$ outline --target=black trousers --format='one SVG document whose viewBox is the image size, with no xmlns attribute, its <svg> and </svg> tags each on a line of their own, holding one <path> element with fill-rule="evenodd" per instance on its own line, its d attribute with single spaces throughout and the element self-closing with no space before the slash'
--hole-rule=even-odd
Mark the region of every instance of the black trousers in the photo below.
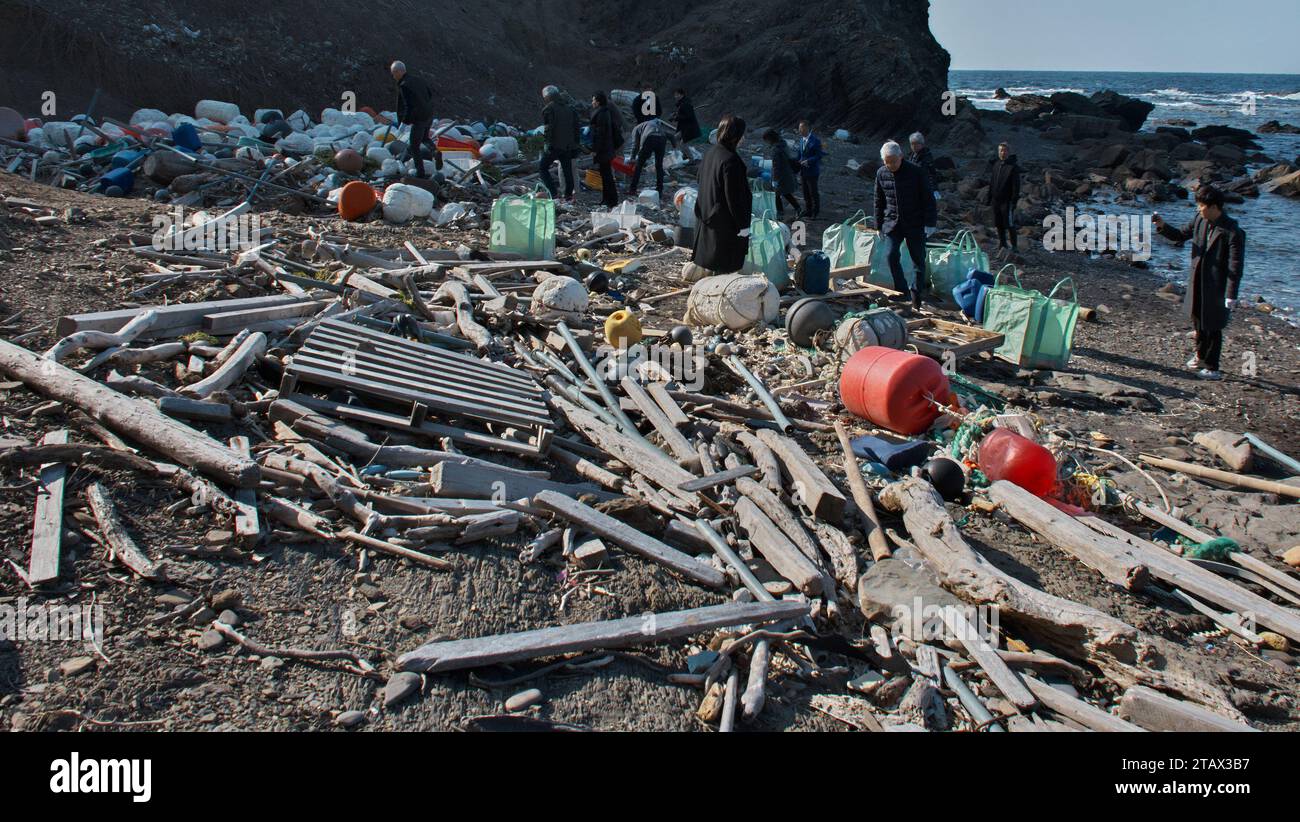
<svg viewBox="0 0 1300 822">
<path fill-rule="evenodd" d="M 1196 353 L 1204 367 L 1216 371 L 1220 370 L 1220 364 L 1223 342 L 1223 329 L 1209 330 L 1202 328 L 1198 321 L 1196 325 Z"/>
<path fill-rule="evenodd" d="M 602 205 L 611 207 L 617 206 L 619 202 L 617 186 L 612 166 L 612 157 L 602 160 L 598 158 L 596 162 L 599 169 L 602 182 Z"/>
<path fill-rule="evenodd" d="M 653 154 L 656 165 L 656 190 L 662 195 L 664 184 L 664 157 L 667 141 L 663 135 L 651 135 L 642 142 L 636 161 L 629 192 L 634 195 L 638 192 L 640 180 L 643 169 Z"/>
<path fill-rule="evenodd" d="M 999 238 L 999 247 L 1006 247 L 1009 233 L 1010 245 L 1013 249 L 1017 248 L 1018 238 L 1016 230 L 1012 224 L 1012 216 L 1013 202 L 1009 201 L 994 201 L 992 205 L 995 223 Z"/>
<path fill-rule="evenodd" d="M 438 154 L 435 141 L 429 136 L 433 117 L 424 120 L 412 123 L 407 149 L 404 159 L 408 161 L 413 160 L 422 160 L 420 150 L 423 144 L 430 145 L 431 155 L 436 161 Z M 421 178 L 426 177 L 422 162 L 415 162 L 415 176 Z"/>
<path fill-rule="evenodd" d="M 819 178 L 805 173 L 801 175 L 806 214 L 810 219 L 814 219 L 818 217 L 820 211 Z"/>
<path fill-rule="evenodd" d="M 539 164 L 539 170 L 542 182 L 554 200 L 557 196 L 557 184 L 551 170 L 553 163 L 558 160 L 560 162 L 565 189 L 564 196 L 569 197 L 574 195 L 575 188 L 573 151 L 559 150 L 548 148 L 542 154 Z"/>
<path fill-rule="evenodd" d="M 905 243 L 916 270 L 916 281 L 912 289 L 919 293 L 924 293 L 929 289 L 926 264 L 926 238 L 924 226 L 909 229 L 896 227 L 893 232 L 885 235 L 887 258 L 895 289 L 906 294 L 910 290 L 901 265 L 901 251 Z"/>
<path fill-rule="evenodd" d="M 782 199 L 788 201 L 794 209 L 797 215 L 800 211 L 800 206 L 793 194 L 787 193 L 783 193 L 778 191 L 775 197 L 776 211 L 778 218 L 784 214 Z"/>
</svg>

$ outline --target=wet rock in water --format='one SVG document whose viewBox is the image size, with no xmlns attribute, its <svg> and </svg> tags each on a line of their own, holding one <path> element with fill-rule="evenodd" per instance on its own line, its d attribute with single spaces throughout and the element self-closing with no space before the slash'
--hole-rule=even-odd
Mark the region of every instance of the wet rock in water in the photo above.
<svg viewBox="0 0 1300 822">
<path fill-rule="evenodd" d="M 403 701 L 419 690 L 421 686 L 421 677 L 418 673 L 406 671 L 395 674 L 389 679 L 384 689 L 384 701 L 385 707 L 390 707 Z"/>
<path fill-rule="evenodd" d="M 542 701 L 544 697 L 542 693 L 539 689 L 533 688 L 515 694 L 508 698 L 505 703 L 505 710 L 512 712 L 524 710 Z"/>
<path fill-rule="evenodd" d="M 1258 127 L 1258 133 L 1275 134 L 1273 133 L 1296 134 L 1300 134 L 1300 126 L 1289 124 L 1283 124 L 1276 120 L 1271 120 Z"/>
</svg>

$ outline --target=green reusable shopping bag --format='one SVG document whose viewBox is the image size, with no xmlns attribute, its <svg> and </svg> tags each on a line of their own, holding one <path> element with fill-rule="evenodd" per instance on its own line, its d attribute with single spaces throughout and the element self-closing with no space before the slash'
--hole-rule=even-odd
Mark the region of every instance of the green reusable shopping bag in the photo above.
<svg viewBox="0 0 1300 822">
<path fill-rule="evenodd" d="M 539 193 L 545 190 L 538 185 L 532 193 L 521 196 L 503 196 L 494 201 L 491 212 L 490 239 L 490 250 L 494 252 L 506 252 L 519 254 L 529 260 L 548 260 L 554 258 L 555 240 L 555 208 L 553 200 Z"/>
<path fill-rule="evenodd" d="M 998 275 L 987 295 L 984 329 L 1004 335 L 1004 342 L 995 350 L 995 354 L 1019 366 L 1035 368 L 1061 368 L 1068 364 L 1072 351 L 1073 337 L 1079 310 L 1077 296 L 1072 279 L 1068 277 L 1057 283 L 1048 297 L 1022 286 L 1013 266 L 1006 266 Z M 1067 282 L 1071 289 L 1071 298 L 1067 300 L 1057 298 L 1056 294 Z M 1003 275 L 1009 267 L 1017 283 L 1014 287 L 1003 283 Z"/>
<path fill-rule="evenodd" d="M 927 249 L 927 268 L 932 292 L 946 302 L 952 303 L 952 289 L 966 280 L 971 270 L 987 271 L 989 263 L 988 255 L 981 250 L 973 234 L 967 230 L 962 230 L 947 244 L 928 244 Z M 910 266 L 910 259 L 906 265 Z"/>
<path fill-rule="evenodd" d="M 774 191 L 766 190 L 761 179 L 755 179 L 750 181 L 752 197 L 752 218 L 776 215 L 776 196 Z"/>
<path fill-rule="evenodd" d="M 780 223 L 770 219 L 755 217 L 752 221 L 745 273 L 762 273 L 778 291 L 783 290 L 790 282 L 785 239 Z"/>
<path fill-rule="evenodd" d="M 887 243 L 874 231 L 876 241 L 870 258 L 871 269 L 868 279 L 869 283 L 892 289 L 894 288 L 893 278 L 889 268 Z M 915 267 L 908 250 L 905 246 L 900 252 L 900 261 L 905 279 L 910 283 L 915 283 Z M 927 272 L 929 268 L 928 261 L 932 250 L 945 248 L 947 244 L 927 244 Z"/>
<path fill-rule="evenodd" d="M 822 251 L 828 256 L 832 270 L 871 263 L 876 247 L 876 232 L 866 227 L 864 211 L 860 210 L 841 223 L 832 225 L 823 232 Z"/>
</svg>

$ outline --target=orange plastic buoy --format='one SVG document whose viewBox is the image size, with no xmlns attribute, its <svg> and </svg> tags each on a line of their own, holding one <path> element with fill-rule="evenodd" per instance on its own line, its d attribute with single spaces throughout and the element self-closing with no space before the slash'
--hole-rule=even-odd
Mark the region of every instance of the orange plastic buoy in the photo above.
<svg viewBox="0 0 1300 822">
<path fill-rule="evenodd" d="M 941 414 L 934 402 L 950 406 L 956 402 L 947 377 L 938 363 L 929 357 L 878 346 L 869 346 L 859 350 L 845 363 L 840 382 L 841 400 L 850 412 L 875 424 L 901 434 L 912 435 L 926 431 Z"/>
<path fill-rule="evenodd" d="M 1006 428 L 998 428 L 986 436 L 979 444 L 979 467 L 991 481 L 1006 480 L 1023 488 L 1038 497 L 1046 497 L 1054 492 L 1058 484 L 1056 459 L 1046 448 Z"/>
<path fill-rule="evenodd" d="M 378 196 L 375 190 L 367 183 L 360 181 L 352 181 L 345 184 L 340 193 L 338 203 L 338 213 L 344 220 L 355 221 L 370 213 L 378 201 Z"/>
</svg>

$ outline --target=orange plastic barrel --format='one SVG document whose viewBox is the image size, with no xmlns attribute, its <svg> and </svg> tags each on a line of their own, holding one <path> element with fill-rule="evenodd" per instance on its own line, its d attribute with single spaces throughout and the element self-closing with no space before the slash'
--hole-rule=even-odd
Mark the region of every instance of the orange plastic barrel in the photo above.
<svg viewBox="0 0 1300 822">
<path fill-rule="evenodd" d="M 955 402 L 948 379 L 937 362 L 929 357 L 879 346 L 870 346 L 859 349 L 844 366 L 840 382 L 841 400 L 850 412 L 879 426 L 901 434 L 912 435 L 924 432 L 935 422 L 941 412 L 930 399 L 949 406 Z"/>
<path fill-rule="evenodd" d="M 345 184 L 340 193 L 338 201 L 338 212 L 341 218 L 350 221 L 359 219 L 369 213 L 374 208 L 378 201 L 378 196 L 373 188 L 367 183 L 360 181 L 352 181 Z"/>
<path fill-rule="evenodd" d="M 1053 493 L 1057 485 L 1057 463 L 1052 453 L 1042 446 L 1008 429 L 1000 428 L 994 430 L 979 443 L 979 467 L 991 481 L 1006 480 L 1040 497 L 1045 497 Z"/>
</svg>

